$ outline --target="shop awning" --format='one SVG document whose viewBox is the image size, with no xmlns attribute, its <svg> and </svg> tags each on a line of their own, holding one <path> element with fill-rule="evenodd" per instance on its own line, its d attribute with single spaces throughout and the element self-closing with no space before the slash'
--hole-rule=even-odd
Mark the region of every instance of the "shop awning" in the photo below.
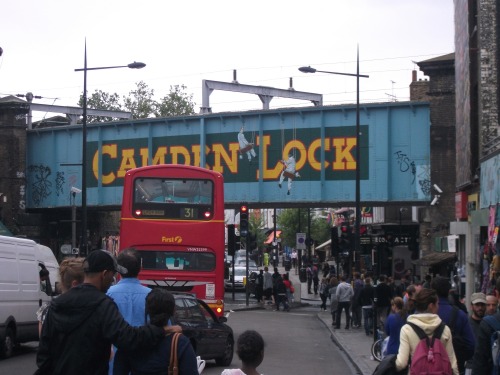
<svg viewBox="0 0 500 375">
<path fill-rule="evenodd" d="M 328 240 L 320 245 L 316 247 L 315 246 L 315 250 L 326 250 L 324 249 L 327 245 L 328 247 L 331 243 L 331 239 L 329 240 Z"/>
<path fill-rule="evenodd" d="M 7 236 L 13 236 L 13 235 L 7 227 L 0 221 L 0 235 Z"/>
<path fill-rule="evenodd" d="M 412 262 L 414 265 L 421 266 L 433 266 L 441 263 L 455 261 L 456 257 L 456 253 L 446 252 L 435 252 L 425 255 L 419 259 Z"/>
<path fill-rule="evenodd" d="M 267 239 L 264 243 L 267 244 L 271 244 L 274 240 L 274 231 L 272 231 L 269 235 Z M 282 231 L 278 230 L 276 232 L 276 236 L 278 239 Z"/>
</svg>

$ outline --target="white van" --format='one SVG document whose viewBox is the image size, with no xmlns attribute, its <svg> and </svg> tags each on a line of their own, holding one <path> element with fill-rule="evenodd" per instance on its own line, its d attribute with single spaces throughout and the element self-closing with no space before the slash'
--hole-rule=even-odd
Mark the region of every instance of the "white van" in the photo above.
<svg viewBox="0 0 500 375">
<path fill-rule="evenodd" d="M 36 312 L 43 303 L 51 300 L 58 274 L 58 263 L 53 253 L 48 247 L 40 245 L 31 240 L 13 237 L 0 236 L 0 357 L 5 358 L 11 356 L 16 345 L 23 342 L 38 341 L 39 337 Z M 40 271 L 43 267 L 49 271 L 49 281 L 40 282 Z"/>
</svg>

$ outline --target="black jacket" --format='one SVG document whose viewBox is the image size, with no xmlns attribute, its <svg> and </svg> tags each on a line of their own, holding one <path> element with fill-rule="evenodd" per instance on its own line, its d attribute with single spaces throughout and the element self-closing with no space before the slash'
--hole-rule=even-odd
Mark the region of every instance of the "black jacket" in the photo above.
<svg viewBox="0 0 500 375">
<path fill-rule="evenodd" d="M 374 292 L 375 288 L 370 284 L 369 285 L 365 284 L 359 295 L 358 302 L 359 306 L 369 306 L 373 305 L 374 297 Z"/>
<path fill-rule="evenodd" d="M 376 307 L 390 307 L 391 305 L 392 293 L 391 287 L 387 284 L 384 282 L 378 284 L 375 288 L 375 295 L 376 301 L 375 303 Z"/>
<path fill-rule="evenodd" d="M 473 367 L 473 375 L 484 375 L 491 374 L 493 366 L 492 351 L 491 344 L 491 340 L 494 329 L 485 321 L 484 317 L 480 324 L 476 341 L 472 367 Z M 500 327 L 500 313 L 497 312 L 493 317 L 497 319 Z"/>
<path fill-rule="evenodd" d="M 135 328 L 126 323 L 112 299 L 90 284 L 83 284 L 71 289 L 57 298 L 51 303 L 43 326 L 36 360 L 38 368 L 36 374 L 107 374 L 110 355 L 111 343 L 120 349 L 134 350 L 143 347 L 153 347 L 166 335 L 162 328 L 151 325 Z"/>
</svg>

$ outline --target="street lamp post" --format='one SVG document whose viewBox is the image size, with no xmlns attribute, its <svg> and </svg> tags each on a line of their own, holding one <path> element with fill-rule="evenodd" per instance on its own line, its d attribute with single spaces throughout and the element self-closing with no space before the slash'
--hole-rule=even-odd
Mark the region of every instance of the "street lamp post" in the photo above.
<svg viewBox="0 0 500 375">
<path fill-rule="evenodd" d="M 360 108 L 359 104 L 360 98 L 359 79 L 360 77 L 369 78 L 369 75 L 365 75 L 359 74 L 359 47 L 357 50 L 357 70 L 355 74 L 329 71 L 318 70 L 309 66 L 307 67 L 300 67 L 299 70 L 304 73 L 323 73 L 339 75 L 352 76 L 356 77 L 356 147 L 355 156 L 356 160 L 355 181 L 355 222 L 354 251 L 359 250 L 360 246 L 360 221 L 361 217 L 360 196 L 360 123 Z M 349 260 L 352 259 L 350 254 Z M 348 271 L 352 273 L 352 270 Z"/>
<path fill-rule="evenodd" d="M 82 160 L 81 164 L 82 170 L 82 232 L 79 253 L 82 255 L 87 255 L 87 248 L 88 244 L 87 235 L 87 194 L 86 190 L 87 184 L 86 185 L 87 159 L 87 149 L 86 145 L 87 141 L 87 71 L 94 70 L 100 70 L 121 68 L 140 69 L 146 66 L 146 64 L 139 62 L 134 62 L 127 65 L 114 66 L 87 68 L 87 56 L 86 43 L 85 41 L 84 62 L 84 68 L 75 69 L 76 72 L 83 71 L 84 73 L 83 102 L 82 127 Z"/>
<path fill-rule="evenodd" d="M 399 210 L 399 245 L 402 245 L 402 214 L 407 211 L 407 208 L 405 207 L 400 207 Z"/>
</svg>

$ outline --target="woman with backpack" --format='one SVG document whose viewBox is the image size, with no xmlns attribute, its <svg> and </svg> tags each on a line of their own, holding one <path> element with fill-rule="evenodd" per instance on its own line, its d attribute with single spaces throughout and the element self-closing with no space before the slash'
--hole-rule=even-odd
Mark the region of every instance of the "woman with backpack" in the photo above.
<svg viewBox="0 0 500 375">
<path fill-rule="evenodd" d="M 434 290 L 422 288 L 414 297 L 414 301 L 415 313 L 407 317 L 407 323 L 402 328 L 400 334 L 400 345 L 395 364 L 398 372 L 410 366 L 410 375 L 426 373 L 430 373 L 455 375 L 459 374 L 456 357 L 453 349 L 451 331 L 442 321 L 437 314 L 439 303 L 438 296 Z M 411 357 L 411 365 L 409 362 Z"/>
</svg>

